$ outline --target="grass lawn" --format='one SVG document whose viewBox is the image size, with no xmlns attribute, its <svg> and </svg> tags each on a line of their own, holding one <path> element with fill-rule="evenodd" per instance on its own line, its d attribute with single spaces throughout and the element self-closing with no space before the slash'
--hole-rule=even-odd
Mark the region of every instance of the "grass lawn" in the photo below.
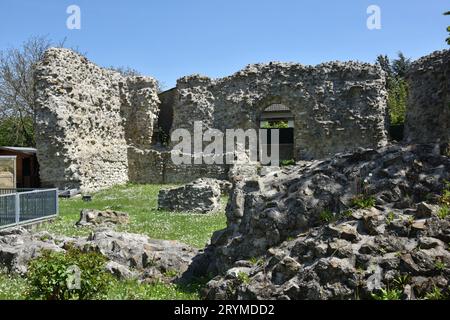
<svg viewBox="0 0 450 320">
<path fill-rule="evenodd" d="M 25 279 L 18 276 L 12 275 L 7 275 L 0 272 L 0 300 L 21 300 L 25 299 L 26 286 L 27 284 Z"/>
<path fill-rule="evenodd" d="M 105 296 L 99 297 L 98 300 L 199 300 L 198 287 L 194 286 L 190 289 L 186 288 L 182 288 L 174 285 L 162 284 L 140 284 L 136 281 L 129 280 L 131 281 L 115 281 L 111 283 L 108 292 Z M 14 275 L 7 275 L 3 273 L 0 273 L 0 300 L 27 300 L 27 279 Z"/>
<path fill-rule="evenodd" d="M 70 236 L 77 236 L 88 235 L 91 229 L 87 228 L 77 228 L 74 224 L 78 221 L 81 209 L 93 209 L 104 210 L 108 209 L 127 212 L 131 216 L 129 225 L 116 227 L 118 231 L 145 234 L 154 239 L 175 240 L 191 245 L 198 248 L 203 248 L 210 238 L 213 232 L 226 227 L 226 219 L 224 211 L 210 214 L 177 213 L 157 210 L 157 199 L 159 190 L 170 186 L 156 185 L 130 185 L 119 186 L 94 194 L 92 202 L 83 202 L 80 198 L 60 200 L 60 215 L 55 221 L 43 225 L 38 228 L 39 231 L 45 230 L 55 234 Z M 223 204 L 227 201 L 224 197 Z"/>
<path fill-rule="evenodd" d="M 88 208 L 102 210 L 108 209 L 127 212 L 130 216 L 130 223 L 125 226 L 117 226 L 117 231 L 145 234 L 154 239 L 177 240 L 198 248 L 203 248 L 210 238 L 213 232 L 226 227 L 226 218 L 223 210 L 219 212 L 207 215 L 187 213 L 177 213 L 157 210 L 157 200 L 159 189 L 171 186 L 163 185 L 129 185 L 119 186 L 93 194 L 93 202 L 84 202 L 79 198 L 59 200 L 60 210 L 59 217 L 52 222 L 39 226 L 36 231 L 48 231 L 53 234 L 71 236 L 87 236 L 90 232 L 91 228 L 76 228 L 75 224 L 79 218 L 81 210 Z M 108 293 L 103 299 L 116 300 L 172 300 L 181 299 L 186 300 L 199 299 L 198 291 L 199 286 L 194 284 L 189 288 L 182 288 L 174 285 L 160 284 L 140 284 L 135 281 L 129 281 L 123 282 L 117 281 L 112 284 Z M 0 300 L 7 300 L 26 299 L 26 279 L 16 276 L 11 276 L 0 273 Z M 224 206 L 227 199 L 223 197 L 222 201 Z"/>
</svg>

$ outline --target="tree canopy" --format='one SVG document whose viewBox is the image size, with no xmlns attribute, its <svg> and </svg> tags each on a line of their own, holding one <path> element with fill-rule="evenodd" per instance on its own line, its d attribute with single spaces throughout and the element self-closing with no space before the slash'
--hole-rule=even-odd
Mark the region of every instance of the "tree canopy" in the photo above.
<svg viewBox="0 0 450 320">
<path fill-rule="evenodd" d="M 450 45 L 450 36 L 446 39 L 448 45 Z M 450 35 L 450 26 L 447 26 L 447 31 L 449 34 Z M 448 11 L 443 14 L 445 15 L 450 15 L 450 11 Z"/>
<path fill-rule="evenodd" d="M 391 61 L 387 55 L 379 55 L 377 58 L 377 62 L 386 73 L 388 96 L 388 105 L 390 118 L 390 122 L 392 125 L 403 124 L 405 120 L 407 99 L 408 95 L 408 86 L 405 77 L 411 65 L 411 60 L 405 56 L 402 52 L 399 52 L 397 58 Z"/>
</svg>

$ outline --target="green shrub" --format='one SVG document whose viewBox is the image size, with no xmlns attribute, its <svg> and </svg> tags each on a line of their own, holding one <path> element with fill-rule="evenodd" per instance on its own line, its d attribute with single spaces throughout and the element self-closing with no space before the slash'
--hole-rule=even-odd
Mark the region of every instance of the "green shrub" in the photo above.
<svg viewBox="0 0 450 320">
<path fill-rule="evenodd" d="M 347 210 L 343 212 L 340 215 L 341 218 L 351 218 L 353 214 L 353 211 L 351 210 Z"/>
<path fill-rule="evenodd" d="M 438 210 L 437 215 L 440 219 L 445 219 L 448 215 L 449 217 L 450 212 L 450 208 L 448 206 L 444 205 Z"/>
<path fill-rule="evenodd" d="M 291 160 L 293 159 L 289 160 L 284 160 L 280 161 L 280 165 L 281 167 L 295 165 L 295 160 Z"/>
<path fill-rule="evenodd" d="M 246 285 L 250 283 L 250 278 L 248 274 L 244 272 L 239 272 L 237 278 L 239 282 Z"/>
<path fill-rule="evenodd" d="M 442 201 L 440 202 L 444 205 L 450 206 L 450 190 L 446 190 L 448 189 L 444 190 L 443 194 L 440 200 Z"/>
<path fill-rule="evenodd" d="M 168 277 L 169 278 L 174 278 L 178 276 L 179 274 L 180 273 L 176 270 L 170 269 L 172 270 L 166 270 L 168 271 L 164 272 L 164 276 Z"/>
<path fill-rule="evenodd" d="M 400 275 L 394 279 L 394 284 L 398 289 L 402 289 L 402 290 L 409 284 L 411 280 L 409 275 Z"/>
<path fill-rule="evenodd" d="M 436 259 L 435 266 L 436 270 L 441 271 L 445 271 L 445 270 L 447 267 L 446 263 L 439 259 L 437 261 Z"/>
<path fill-rule="evenodd" d="M 450 207 L 450 182 L 448 181 L 444 181 L 445 185 L 442 195 L 440 198 L 440 201 L 443 206 Z"/>
<path fill-rule="evenodd" d="M 250 264 L 254 266 L 262 266 L 264 264 L 264 260 L 261 258 L 253 257 L 249 259 Z"/>
<path fill-rule="evenodd" d="M 388 225 L 392 223 L 395 219 L 395 214 L 393 212 L 389 212 L 386 219 L 386 222 Z"/>
<path fill-rule="evenodd" d="M 289 128 L 289 126 L 288 121 L 285 121 L 282 120 L 278 121 L 266 121 L 262 124 L 261 128 L 264 129 L 284 129 Z"/>
<path fill-rule="evenodd" d="M 388 84 L 388 107 L 390 116 L 391 124 L 395 125 L 404 123 L 406 114 L 406 103 L 408 95 L 408 86 L 406 81 L 402 78 L 393 78 Z"/>
<path fill-rule="evenodd" d="M 101 254 L 93 252 L 85 253 L 78 249 L 70 248 L 66 253 L 62 252 L 56 253 L 57 252 L 44 251 L 41 256 L 31 261 L 27 278 L 28 288 L 27 295 L 29 299 L 60 300 L 84 300 L 95 299 L 106 293 L 113 278 L 105 269 L 106 259 Z"/>
<path fill-rule="evenodd" d="M 319 216 L 319 219 L 323 222 L 329 223 L 333 221 L 335 218 L 334 213 L 327 209 L 323 211 L 322 211 Z"/>
<path fill-rule="evenodd" d="M 435 286 L 433 290 L 425 295 L 425 299 L 428 300 L 443 300 L 445 299 L 445 295 L 442 292 L 442 290 Z"/>
<path fill-rule="evenodd" d="M 401 299 L 402 291 L 398 289 L 381 289 L 380 293 L 372 294 L 372 298 L 375 300 L 399 300 Z"/>
<path fill-rule="evenodd" d="M 370 208 L 374 207 L 376 203 L 376 199 L 373 197 L 360 195 L 352 199 L 352 203 L 351 201 L 352 206 L 357 208 L 362 209 Z"/>
</svg>

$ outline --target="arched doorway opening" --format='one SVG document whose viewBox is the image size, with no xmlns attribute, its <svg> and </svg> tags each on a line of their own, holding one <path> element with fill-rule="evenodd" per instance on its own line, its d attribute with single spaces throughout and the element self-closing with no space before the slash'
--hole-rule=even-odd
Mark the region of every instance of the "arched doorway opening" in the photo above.
<svg viewBox="0 0 450 320">
<path fill-rule="evenodd" d="M 265 108 L 260 117 L 260 123 L 259 125 L 260 129 L 268 129 L 268 135 L 267 144 L 268 150 L 271 150 L 272 145 L 271 140 L 271 134 L 272 130 L 277 129 L 279 130 L 279 148 L 280 162 L 282 163 L 288 164 L 295 161 L 294 148 L 294 117 L 290 109 L 283 104 L 278 103 L 276 104 L 272 104 Z"/>
</svg>

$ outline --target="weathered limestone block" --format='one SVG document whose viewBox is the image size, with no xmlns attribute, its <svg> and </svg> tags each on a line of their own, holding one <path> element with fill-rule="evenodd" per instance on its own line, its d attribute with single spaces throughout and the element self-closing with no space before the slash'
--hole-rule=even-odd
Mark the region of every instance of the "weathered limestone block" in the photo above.
<svg viewBox="0 0 450 320">
<path fill-rule="evenodd" d="M 158 281 L 169 281 L 174 280 L 173 274 L 182 274 L 188 267 L 193 257 L 198 253 L 197 249 L 176 241 L 160 240 L 151 239 L 144 235 L 117 232 L 105 228 L 94 231 L 90 236 L 76 238 L 55 236 L 47 232 L 32 233 L 22 229 L 0 232 L 0 268 L 4 268 L 9 272 L 13 273 L 26 274 L 28 270 L 28 265 L 31 260 L 39 256 L 44 250 L 64 253 L 70 247 L 75 247 L 87 252 L 93 251 L 98 252 L 105 256 L 109 261 L 105 267 L 107 271 L 122 279 L 137 278 L 145 282 Z"/>
<path fill-rule="evenodd" d="M 52 48 L 47 51 L 36 70 L 36 141 L 40 166 L 40 177 L 43 185 L 63 188 L 80 188 L 86 193 L 128 182 L 128 165 L 127 144 L 133 144 L 139 147 L 144 147 L 150 144 L 158 108 L 157 85 L 155 79 L 140 77 L 124 77 L 117 72 L 101 68 L 90 62 L 84 57 L 70 50 Z"/>
<path fill-rule="evenodd" d="M 181 187 L 160 191 L 158 199 L 158 208 L 162 210 L 177 211 L 200 213 L 206 213 L 216 211 L 220 208 L 221 186 L 215 179 L 200 179 Z"/>
<path fill-rule="evenodd" d="M 91 226 L 105 224 L 127 224 L 129 221 L 129 217 L 128 213 L 109 210 L 104 211 L 89 209 L 85 209 L 80 212 L 80 220 L 75 224 L 78 226 Z"/>
<path fill-rule="evenodd" d="M 394 145 L 375 150 L 365 149 L 303 164 L 287 167 L 275 173 L 261 177 L 248 177 L 236 182 L 226 211 L 228 228 L 214 233 L 209 246 L 194 261 L 184 278 L 208 274 L 219 275 L 207 284 L 203 293 L 208 299 L 371 299 L 373 294 L 379 294 L 402 276 L 420 277 L 423 281 L 411 278 L 410 288 L 400 292 L 399 299 L 422 298 L 433 291 L 433 286 L 423 291 L 421 282 L 434 283 L 443 292 L 447 292 L 450 279 L 450 228 L 450 216 L 439 218 L 435 209 L 441 205 L 439 200 L 450 174 L 450 159 L 434 144 Z M 232 277 L 240 267 L 245 267 L 245 286 L 241 277 Z M 365 205 L 353 200 L 374 198 L 374 203 Z M 364 185 L 364 189 L 354 189 L 355 183 Z M 436 260 L 440 265 L 440 270 L 436 270 Z"/>
<path fill-rule="evenodd" d="M 433 143 L 437 142 L 446 143 L 450 143 L 450 50 L 444 50 L 435 52 L 414 62 L 408 74 L 409 91 L 409 95 L 405 128 L 405 138 L 408 142 L 425 143 Z"/>
</svg>

